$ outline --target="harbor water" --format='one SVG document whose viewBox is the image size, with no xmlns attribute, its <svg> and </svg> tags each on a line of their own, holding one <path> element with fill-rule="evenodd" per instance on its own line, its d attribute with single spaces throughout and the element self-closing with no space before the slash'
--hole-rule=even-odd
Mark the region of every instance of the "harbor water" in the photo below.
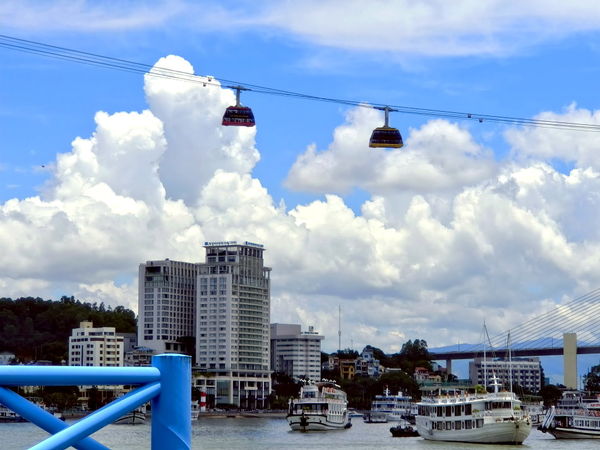
<svg viewBox="0 0 600 450">
<path fill-rule="evenodd" d="M 290 431 L 287 421 L 283 418 L 255 418 L 237 417 L 235 418 L 201 418 L 193 423 L 192 445 L 194 449 L 276 449 L 291 448 L 295 450 L 308 449 L 375 449 L 379 450 L 405 448 L 419 450 L 468 449 L 468 450 L 481 449 L 493 450 L 518 448 L 527 449 L 559 450 L 566 449 L 597 450 L 600 444 L 599 440 L 555 440 L 550 435 L 534 430 L 522 446 L 512 446 L 461 444 L 426 441 L 419 437 L 401 438 L 393 438 L 388 430 L 395 423 L 366 424 L 359 418 L 353 418 L 353 427 L 347 430 L 303 433 Z M 95 433 L 93 437 L 111 449 L 150 449 L 150 422 L 140 425 L 110 425 Z M 5 450 L 19 450 L 29 448 L 49 435 L 31 423 L 0 423 L 0 449 Z"/>
</svg>

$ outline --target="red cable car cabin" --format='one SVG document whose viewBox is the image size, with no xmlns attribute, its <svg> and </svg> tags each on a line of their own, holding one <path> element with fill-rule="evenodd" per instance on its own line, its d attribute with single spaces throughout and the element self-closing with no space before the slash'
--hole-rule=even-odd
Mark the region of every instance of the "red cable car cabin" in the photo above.
<svg viewBox="0 0 600 450">
<path fill-rule="evenodd" d="M 240 90 L 247 90 L 239 85 L 232 88 L 236 90 L 236 105 L 227 107 L 222 120 L 222 126 L 242 126 L 251 127 L 255 126 L 255 121 L 253 113 L 251 109 L 240 104 Z"/>
<path fill-rule="evenodd" d="M 376 148 L 400 148 L 403 146 L 403 142 L 402 138 L 398 129 L 391 127 L 386 126 L 382 127 L 379 127 L 373 130 L 369 143 L 369 147 Z"/>
<path fill-rule="evenodd" d="M 235 106 L 229 106 L 226 110 L 223 116 L 222 123 L 223 126 L 243 126 L 250 127 L 255 126 L 255 121 L 254 116 L 252 110 L 248 107 L 237 105 Z"/>
</svg>

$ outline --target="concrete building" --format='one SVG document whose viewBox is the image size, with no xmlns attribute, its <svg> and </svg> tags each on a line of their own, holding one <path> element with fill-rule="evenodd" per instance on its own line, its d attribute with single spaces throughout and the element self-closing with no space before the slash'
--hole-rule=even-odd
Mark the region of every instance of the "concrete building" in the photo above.
<svg viewBox="0 0 600 450">
<path fill-rule="evenodd" d="M 381 365 L 379 360 L 374 357 L 374 349 L 370 346 L 366 346 L 362 351 L 356 361 L 356 375 L 367 377 L 372 377 L 377 378 L 383 373 L 384 369 Z"/>
<path fill-rule="evenodd" d="M 116 335 L 115 327 L 102 327 L 94 328 L 92 322 L 85 321 L 80 323 L 80 327 L 72 330 L 72 334 L 69 338 L 69 359 L 68 364 L 71 366 L 123 366 L 123 337 Z"/>
<path fill-rule="evenodd" d="M 125 351 L 124 366 L 133 366 L 137 367 L 142 366 L 151 366 L 151 362 L 152 358 L 155 354 L 155 351 L 153 349 L 146 347 L 135 347 L 129 351 Z"/>
<path fill-rule="evenodd" d="M 262 245 L 246 242 L 205 242 L 206 262 L 198 265 L 196 329 L 196 357 L 197 365 L 194 372 L 195 386 L 204 391 L 214 399 L 215 404 L 223 403 L 234 404 L 242 408 L 263 408 L 267 406 L 267 399 L 271 389 L 270 370 L 270 268 L 264 266 L 263 254 L 265 250 Z"/>
<path fill-rule="evenodd" d="M 537 393 L 542 388 L 542 368 L 539 358 L 535 357 L 524 358 L 523 356 L 518 358 L 514 358 L 510 361 L 504 359 L 484 360 L 481 358 L 477 358 L 469 363 L 469 372 L 472 383 L 477 384 L 484 385 L 487 377 L 487 384 L 490 385 L 492 376 L 495 375 L 501 384 L 508 385 L 511 375 L 513 383 Z"/>
<path fill-rule="evenodd" d="M 137 333 L 133 333 L 117 332 L 116 334 L 123 337 L 123 350 L 125 354 L 131 351 L 137 347 Z"/>
<path fill-rule="evenodd" d="M 157 353 L 174 352 L 191 353 L 192 349 L 188 348 L 190 339 L 195 336 L 196 286 L 199 264 L 183 262 L 166 259 L 157 261 L 149 261 L 139 266 L 138 303 L 138 331 L 137 345 L 153 349 Z"/>
<path fill-rule="evenodd" d="M 307 332 L 301 332 L 301 325 L 276 323 L 270 325 L 271 359 L 271 369 L 276 372 L 284 373 L 295 379 L 304 378 L 316 381 L 321 380 L 321 341 L 324 337 L 315 332 L 311 325 Z"/>
</svg>

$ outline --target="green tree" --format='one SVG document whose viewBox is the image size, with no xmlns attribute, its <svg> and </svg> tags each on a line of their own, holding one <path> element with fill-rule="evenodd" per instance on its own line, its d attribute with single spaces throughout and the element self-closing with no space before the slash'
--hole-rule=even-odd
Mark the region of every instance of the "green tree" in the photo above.
<svg viewBox="0 0 600 450">
<path fill-rule="evenodd" d="M 84 320 L 93 320 L 95 326 L 114 326 L 118 332 L 134 332 L 136 328 L 135 313 L 123 307 L 117 307 L 113 310 L 105 307 L 103 312 L 99 306 L 81 302 L 72 297 L 63 296 L 59 301 L 44 300 L 40 298 L 24 297 L 14 300 L 7 298 L 0 298 L 0 349 L 13 352 L 20 361 L 26 362 L 42 359 L 50 360 L 53 364 L 58 364 L 67 359 L 67 345 L 72 329 L 78 327 L 80 322 Z"/>
<path fill-rule="evenodd" d="M 275 372 L 271 375 L 273 390 L 273 394 L 270 399 L 270 404 L 273 409 L 287 409 L 289 398 L 296 398 L 299 394 L 301 383 L 296 382 L 287 374 L 280 372 Z"/>
<path fill-rule="evenodd" d="M 592 367 L 588 373 L 584 377 L 584 382 L 585 390 L 591 392 L 596 393 L 600 392 L 600 364 Z"/>
<path fill-rule="evenodd" d="M 542 387 L 539 393 L 543 400 L 545 407 L 549 407 L 557 404 L 558 400 L 562 397 L 562 390 L 558 386 L 554 385 L 546 385 Z"/>
</svg>

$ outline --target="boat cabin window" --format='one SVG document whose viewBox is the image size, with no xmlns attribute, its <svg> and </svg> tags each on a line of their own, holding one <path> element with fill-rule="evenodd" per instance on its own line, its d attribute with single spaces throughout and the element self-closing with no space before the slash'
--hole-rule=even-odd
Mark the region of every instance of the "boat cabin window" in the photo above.
<svg viewBox="0 0 600 450">
<path fill-rule="evenodd" d="M 471 429 L 472 427 L 472 422 L 471 420 L 467 420 L 466 422 L 465 420 L 465 427 L 463 428 L 467 429 Z"/>
<path fill-rule="evenodd" d="M 462 428 L 461 424 L 462 425 L 461 421 L 456 421 L 455 424 L 455 428 L 456 430 L 460 430 Z"/>
<path fill-rule="evenodd" d="M 452 416 L 452 406 L 446 406 L 445 409 L 445 415 L 448 417 Z"/>
<path fill-rule="evenodd" d="M 472 405 L 469 403 L 464 406 L 464 414 L 467 415 L 471 415 L 472 413 Z"/>
<path fill-rule="evenodd" d="M 486 402 L 485 405 L 486 410 L 499 409 L 511 409 L 511 402 L 507 401 L 503 402 Z"/>
<path fill-rule="evenodd" d="M 483 419 L 476 419 L 476 428 L 480 428 L 483 427 Z"/>
<path fill-rule="evenodd" d="M 300 413 L 304 412 L 306 413 L 315 412 L 319 412 L 327 409 L 325 404 L 317 403 L 313 404 L 296 404 L 296 412 Z"/>
</svg>

